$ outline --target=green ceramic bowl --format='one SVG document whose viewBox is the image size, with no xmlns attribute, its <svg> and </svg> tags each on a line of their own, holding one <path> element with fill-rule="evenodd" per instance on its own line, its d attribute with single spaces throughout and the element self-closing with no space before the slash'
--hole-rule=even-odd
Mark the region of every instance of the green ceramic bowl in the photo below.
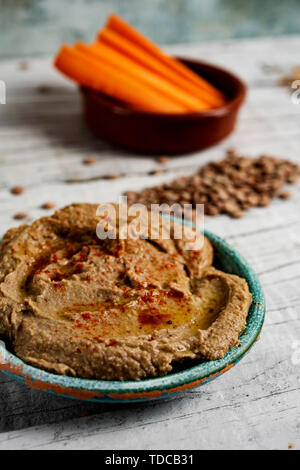
<svg viewBox="0 0 300 470">
<path fill-rule="evenodd" d="M 0 369 L 4 374 L 29 386 L 58 396 L 95 402 L 139 402 L 156 399 L 166 398 L 192 388 L 197 387 L 221 376 L 228 371 L 240 361 L 253 345 L 257 339 L 263 324 L 265 312 L 265 298 L 259 281 L 253 270 L 239 253 L 219 237 L 209 232 L 204 233 L 213 243 L 215 251 L 215 260 L 214 265 L 226 272 L 236 274 L 246 279 L 253 297 L 247 320 L 247 326 L 240 338 L 240 345 L 229 350 L 222 360 L 202 362 L 180 371 L 163 377 L 137 381 L 127 381 L 123 382 L 113 381 L 89 380 L 53 374 L 26 364 L 0 344 Z"/>
</svg>

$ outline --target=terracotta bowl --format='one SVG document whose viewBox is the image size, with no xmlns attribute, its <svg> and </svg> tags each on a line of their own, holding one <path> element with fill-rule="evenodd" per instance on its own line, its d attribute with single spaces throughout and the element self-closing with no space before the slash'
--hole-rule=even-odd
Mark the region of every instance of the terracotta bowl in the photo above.
<svg viewBox="0 0 300 470">
<path fill-rule="evenodd" d="M 53 395 L 95 402 L 115 403 L 138 402 L 168 398 L 177 395 L 186 390 L 203 385 L 216 378 L 220 378 L 234 367 L 245 355 L 256 342 L 263 324 L 265 312 L 265 304 L 264 295 L 258 279 L 253 270 L 238 252 L 219 237 L 209 232 L 204 232 L 214 245 L 215 255 L 214 265 L 226 272 L 236 274 L 246 279 L 253 297 L 247 320 L 247 325 L 240 337 L 240 345 L 230 349 L 222 359 L 213 361 L 199 362 L 195 361 L 191 364 L 185 364 L 185 367 L 166 376 L 137 381 L 113 381 L 91 380 L 76 378 L 50 373 L 25 363 L 9 351 L 0 343 L 0 368 L 7 376 L 36 389 L 47 392 Z"/>
<path fill-rule="evenodd" d="M 179 58 L 183 63 L 223 91 L 227 98 L 226 104 L 219 108 L 207 111 L 185 114 L 161 114 L 130 109 L 121 103 L 110 99 L 106 96 L 87 88 L 81 87 L 85 120 L 91 131 L 102 139 L 116 145 L 138 153 L 155 154 L 167 154 L 171 155 L 191 152 L 206 148 L 222 140 L 232 132 L 235 126 L 239 109 L 244 101 L 246 94 L 246 85 L 234 74 L 219 67 L 199 61 Z"/>
</svg>

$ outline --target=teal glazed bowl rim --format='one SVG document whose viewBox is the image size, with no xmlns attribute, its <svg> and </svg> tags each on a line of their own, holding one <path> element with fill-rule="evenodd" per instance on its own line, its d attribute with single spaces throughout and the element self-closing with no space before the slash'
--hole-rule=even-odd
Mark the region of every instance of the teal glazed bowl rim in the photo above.
<svg viewBox="0 0 300 470">
<path fill-rule="evenodd" d="M 238 363 L 256 341 L 263 325 L 265 313 L 265 300 L 263 291 L 257 276 L 252 268 L 242 256 L 224 240 L 211 232 L 205 231 L 205 235 L 209 238 L 214 247 L 217 263 L 227 272 L 236 274 L 246 279 L 253 297 L 247 320 L 247 325 L 240 337 L 240 344 L 230 349 L 222 359 L 218 360 L 203 362 L 178 372 L 172 373 L 166 376 L 136 381 L 112 381 L 92 380 L 77 378 L 50 373 L 25 363 L 9 351 L 0 342 L 0 369 L 7 375 L 29 386 L 58 396 L 97 402 L 135 402 L 152 400 L 167 397 L 204 384 L 222 375 Z"/>
</svg>

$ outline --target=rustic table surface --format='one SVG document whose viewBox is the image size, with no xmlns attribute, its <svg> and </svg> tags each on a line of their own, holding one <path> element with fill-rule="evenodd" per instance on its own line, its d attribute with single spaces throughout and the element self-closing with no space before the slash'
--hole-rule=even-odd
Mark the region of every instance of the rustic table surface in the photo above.
<svg viewBox="0 0 300 470">
<path fill-rule="evenodd" d="M 206 227 L 224 237 L 244 255 L 259 274 L 267 299 L 266 321 L 260 340 L 238 366 L 217 380 L 167 401 L 127 405 L 101 405 L 58 398 L 27 388 L 0 374 L 0 448 L 50 449 L 200 449 L 245 448 L 249 449 L 300 448 L 300 187 L 296 185 L 291 189 L 292 197 L 289 201 L 275 200 L 269 208 L 251 210 L 243 219 L 234 220 L 224 216 L 206 219 Z M 219 160 L 229 146 L 251 156 L 266 153 L 300 162 L 300 105 L 293 104 L 288 89 L 278 86 L 278 78 L 290 73 L 292 67 L 297 66 L 300 37 L 230 41 L 171 47 L 174 52 L 210 60 L 230 68 L 241 76 L 249 86 L 248 100 L 242 111 L 236 132 L 224 142 L 204 152 L 174 158 L 166 165 L 159 164 L 153 157 L 139 157 L 124 153 L 94 139 L 83 126 L 77 89 L 53 70 L 50 59 L 29 60 L 27 64 L 16 60 L 1 61 L 0 78 L 7 84 L 7 104 L 0 106 L 0 224 L 2 233 L 19 223 L 12 217 L 19 212 L 28 212 L 28 222 L 47 213 L 40 206 L 49 200 L 60 207 L 75 201 L 103 202 L 117 199 L 124 189 L 138 189 L 172 179 L 177 175 L 191 173 L 207 160 Z M 21 196 L 12 196 L 9 188 L 20 184 L 27 189 Z M 84 166 L 81 159 L 91 155 L 97 162 L 91 166 Z M 104 179 L 108 174 L 121 174 L 120 178 L 113 180 Z M 150 176 L 151 170 L 164 168 L 164 173 Z"/>
</svg>

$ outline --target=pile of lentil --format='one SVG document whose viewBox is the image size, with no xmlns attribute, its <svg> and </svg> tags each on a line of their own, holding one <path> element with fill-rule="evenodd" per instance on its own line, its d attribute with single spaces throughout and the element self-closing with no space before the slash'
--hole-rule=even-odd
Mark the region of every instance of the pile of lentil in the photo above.
<svg viewBox="0 0 300 470">
<path fill-rule="evenodd" d="M 279 197 L 287 200 L 290 196 L 290 192 L 282 191 L 282 187 L 286 184 L 291 184 L 296 182 L 300 175 L 300 166 L 290 161 L 263 155 L 256 158 L 250 158 L 238 155 L 235 150 L 229 150 L 225 158 L 221 161 L 208 163 L 191 176 L 182 176 L 169 183 L 165 183 L 154 187 L 144 189 L 140 192 L 129 191 L 125 193 L 128 199 L 128 204 L 141 203 L 149 207 L 154 203 L 159 204 L 166 203 L 171 205 L 175 203 L 183 204 L 192 204 L 195 209 L 195 204 L 204 204 L 205 215 L 213 216 L 224 214 L 238 218 L 243 216 L 248 209 L 256 206 L 263 207 L 269 205 L 272 198 Z"/>
</svg>

